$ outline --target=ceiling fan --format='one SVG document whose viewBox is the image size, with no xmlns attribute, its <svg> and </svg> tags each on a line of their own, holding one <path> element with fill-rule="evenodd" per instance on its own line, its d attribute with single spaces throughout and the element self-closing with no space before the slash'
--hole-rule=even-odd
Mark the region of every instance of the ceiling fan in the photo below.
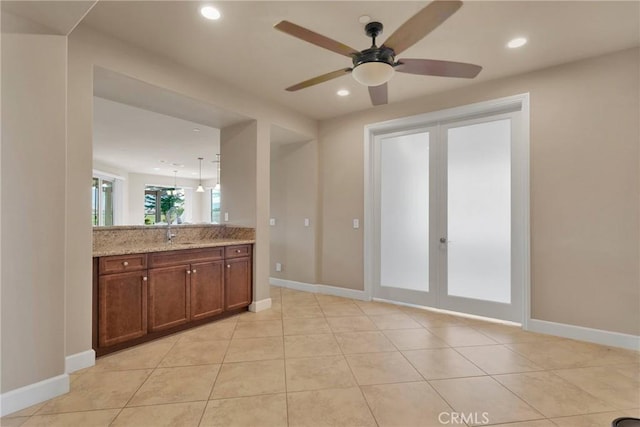
<svg viewBox="0 0 640 427">
<path fill-rule="evenodd" d="M 372 105 L 386 104 L 388 100 L 387 82 L 391 79 L 395 71 L 412 74 L 447 77 L 474 78 L 482 70 L 481 66 L 465 63 L 426 59 L 396 59 L 396 56 L 419 41 L 440 25 L 462 6 L 462 2 L 458 0 L 450 1 L 441 1 L 437 0 L 432 2 L 404 23 L 380 46 L 376 46 L 376 38 L 382 33 L 383 25 L 379 22 L 370 22 L 364 27 L 367 36 L 372 38 L 372 47 L 360 51 L 288 21 L 282 21 L 274 26 L 278 30 L 318 46 L 351 58 L 354 66 L 327 73 L 288 87 L 286 91 L 297 91 L 351 73 L 356 81 L 368 87 Z"/>
</svg>

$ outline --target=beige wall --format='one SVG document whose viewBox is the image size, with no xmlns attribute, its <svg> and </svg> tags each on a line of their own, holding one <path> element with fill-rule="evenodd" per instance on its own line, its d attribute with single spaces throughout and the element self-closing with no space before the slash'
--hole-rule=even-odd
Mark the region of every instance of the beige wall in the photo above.
<svg viewBox="0 0 640 427">
<path fill-rule="evenodd" d="M 68 127 L 67 178 L 67 240 L 74 243 L 67 248 L 67 351 L 67 355 L 91 349 L 91 243 L 90 200 L 86 195 L 91 172 L 92 154 L 92 136 L 93 66 L 99 66 L 183 95 L 238 113 L 257 120 L 257 140 L 254 166 L 255 176 L 255 218 L 256 223 L 255 274 L 256 289 L 253 296 L 258 299 L 268 298 L 268 252 L 269 238 L 268 231 L 269 163 L 269 126 L 275 124 L 293 130 L 312 139 L 317 137 L 317 123 L 296 112 L 245 93 L 242 89 L 218 81 L 160 56 L 137 48 L 88 29 L 80 25 L 69 37 L 69 83 L 68 100 L 69 122 Z"/>
<path fill-rule="evenodd" d="M 225 211 L 229 216 L 229 224 L 255 227 L 256 223 L 256 161 L 257 121 L 250 121 L 221 129 L 220 135 L 221 181 L 221 223 L 228 223 L 224 219 Z"/>
<path fill-rule="evenodd" d="M 319 129 L 323 225 L 320 283 L 363 290 L 363 231 L 351 229 L 351 218 L 363 218 L 363 125 L 526 92 L 530 92 L 531 126 L 531 301 L 533 318 L 636 335 L 640 334 L 640 280 L 639 229 L 640 213 L 639 140 L 640 49 L 633 49 L 546 69 L 515 77 L 488 82 L 321 122 Z"/>
<path fill-rule="evenodd" d="M 276 225 L 271 227 L 270 266 L 270 277 L 312 284 L 316 283 L 316 236 L 318 220 L 317 211 L 317 141 L 310 141 L 278 145 L 271 148 L 271 189 L 270 216 L 276 219 Z M 275 271 L 276 262 L 283 263 L 283 269 L 280 273 Z M 304 218 L 310 218 L 310 227 L 304 227 Z"/>
<path fill-rule="evenodd" d="M 2 247 L 1 308 L 2 342 L 1 393 L 50 378 L 64 373 L 64 338 L 65 234 L 65 114 L 67 51 L 67 40 L 63 36 L 2 34 L 2 140 L 1 191 Z"/>
</svg>

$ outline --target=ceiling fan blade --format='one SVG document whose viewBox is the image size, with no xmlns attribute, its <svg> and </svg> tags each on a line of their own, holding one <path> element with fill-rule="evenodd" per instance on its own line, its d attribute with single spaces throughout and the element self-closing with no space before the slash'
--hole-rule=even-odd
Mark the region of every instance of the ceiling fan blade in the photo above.
<svg viewBox="0 0 640 427">
<path fill-rule="evenodd" d="M 351 58 L 355 54 L 359 53 L 359 51 L 339 42 L 295 24 L 288 21 L 281 21 L 273 27 L 279 30 L 294 37 L 301 39 L 305 41 L 334 52 Z"/>
<path fill-rule="evenodd" d="M 408 20 L 402 25 L 387 39 L 383 45 L 394 50 L 396 56 L 423 38 L 446 20 L 462 6 L 462 1 L 457 0 L 453 1 L 441 1 L 437 0 L 432 2 Z"/>
<path fill-rule="evenodd" d="M 388 87 L 387 82 L 383 84 L 378 86 L 369 86 L 368 88 L 371 100 L 374 106 L 388 104 Z"/>
<path fill-rule="evenodd" d="M 296 91 L 302 89 L 321 83 L 340 77 L 348 73 L 353 69 L 350 68 L 345 68 L 321 75 L 294 85 L 285 89 L 288 91 Z"/>
<path fill-rule="evenodd" d="M 423 75 L 447 77 L 470 78 L 476 77 L 482 69 L 482 67 L 474 64 L 446 61 L 423 59 L 398 59 L 399 65 L 395 66 L 396 71 L 405 73 Z"/>
</svg>

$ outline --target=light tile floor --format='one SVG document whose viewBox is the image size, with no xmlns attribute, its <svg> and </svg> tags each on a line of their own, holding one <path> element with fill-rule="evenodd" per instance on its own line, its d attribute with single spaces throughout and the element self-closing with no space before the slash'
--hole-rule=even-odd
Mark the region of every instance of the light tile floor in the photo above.
<svg viewBox="0 0 640 427">
<path fill-rule="evenodd" d="M 132 426 L 137 427 L 188 426 L 389 426 L 498 425 L 516 427 L 607 427 L 618 416 L 640 416 L 640 353 L 526 332 L 514 327 L 375 302 L 363 302 L 272 287 L 273 308 L 264 312 L 243 314 L 98 359 L 96 366 L 71 375 L 71 393 L 0 419 L 1 426 Z"/>
</svg>

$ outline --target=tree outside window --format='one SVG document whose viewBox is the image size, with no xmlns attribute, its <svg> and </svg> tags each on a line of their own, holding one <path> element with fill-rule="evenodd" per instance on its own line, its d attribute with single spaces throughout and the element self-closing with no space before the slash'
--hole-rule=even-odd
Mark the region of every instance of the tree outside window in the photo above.
<svg viewBox="0 0 640 427">
<path fill-rule="evenodd" d="M 184 212 L 184 207 L 185 201 L 184 190 L 180 188 L 171 188 L 148 186 L 145 189 L 145 198 L 144 202 L 145 212 L 145 216 L 144 221 L 145 225 L 151 225 L 159 223 L 169 223 L 169 219 L 171 222 L 182 223 L 181 217 Z M 175 211 L 171 209 L 175 207 Z"/>
</svg>

